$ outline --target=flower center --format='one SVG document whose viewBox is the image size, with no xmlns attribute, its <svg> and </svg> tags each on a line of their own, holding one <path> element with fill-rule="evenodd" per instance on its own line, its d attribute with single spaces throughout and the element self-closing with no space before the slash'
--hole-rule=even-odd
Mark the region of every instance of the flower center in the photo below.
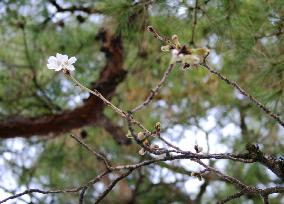
<svg viewBox="0 0 284 204">
<path fill-rule="evenodd" d="M 58 66 L 62 67 L 62 69 L 67 69 L 69 65 L 68 61 L 63 61 L 65 62 L 60 62 L 62 63 Z M 59 61 L 58 64 L 60 63 Z"/>
</svg>

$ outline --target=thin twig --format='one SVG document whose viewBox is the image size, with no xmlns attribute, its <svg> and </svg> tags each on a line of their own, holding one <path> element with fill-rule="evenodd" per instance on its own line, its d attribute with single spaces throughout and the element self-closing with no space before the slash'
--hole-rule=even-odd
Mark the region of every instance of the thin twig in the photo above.
<svg viewBox="0 0 284 204">
<path fill-rule="evenodd" d="M 268 195 L 263 195 L 263 198 L 264 204 L 269 204 L 270 202 L 269 203 L 269 199 Z"/>
<path fill-rule="evenodd" d="M 171 45 L 174 47 L 175 47 L 174 43 L 172 43 L 172 41 L 168 39 L 169 38 L 163 36 L 159 34 L 159 32 L 155 30 L 152 26 L 148 26 L 147 29 L 148 31 L 152 33 L 154 37 L 163 42 L 166 44 Z"/>
<path fill-rule="evenodd" d="M 173 68 L 174 68 L 174 64 L 170 64 L 164 73 L 162 78 L 159 82 L 151 91 L 149 95 L 145 101 L 141 104 L 134 108 L 133 108 L 131 112 L 134 113 L 140 110 L 149 104 L 154 97 L 158 92 L 164 82 L 169 75 Z"/>
<path fill-rule="evenodd" d="M 88 186 L 87 186 L 83 188 L 80 194 L 79 200 L 79 204 L 83 204 L 84 197 L 85 193 L 88 188 Z"/>
<path fill-rule="evenodd" d="M 78 192 L 82 190 L 86 187 L 88 187 L 96 183 L 102 179 L 106 175 L 114 171 L 128 170 L 126 174 L 125 173 L 123 179 L 130 174 L 133 170 L 159 162 L 166 161 L 170 161 L 184 159 L 190 159 L 202 165 L 208 171 L 215 173 L 223 179 L 240 188 L 246 190 L 245 194 L 248 193 L 255 195 L 267 195 L 275 193 L 284 193 L 284 187 L 278 186 L 268 188 L 264 189 L 258 189 L 254 187 L 248 186 L 244 184 L 240 181 L 234 177 L 228 176 L 213 168 L 207 165 L 200 161 L 200 159 L 229 159 L 233 158 L 231 154 L 211 154 L 213 155 L 207 154 L 203 155 L 203 154 L 188 153 L 181 155 L 168 155 L 162 158 L 155 158 L 138 163 L 137 164 L 123 165 L 116 166 L 109 169 L 100 174 L 96 177 L 85 184 L 80 186 L 76 188 L 65 189 L 61 190 L 54 190 L 46 191 L 38 189 L 32 189 L 26 190 L 21 193 L 16 194 L 9 197 L 1 201 L 0 200 L 0 204 L 5 202 L 22 196 L 26 194 L 37 193 L 43 194 L 62 193 L 73 193 Z M 114 185 L 121 179 L 117 178 L 115 181 Z M 114 186 L 110 187 L 113 188 Z"/>
<path fill-rule="evenodd" d="M 223 204 L 232 200 L 239 198 L 244 195 L 244 191 L 239 191 L 241 192 L 238 192 L 234 194 L 229 196 L 225 199 L 218 202 L 216 203 L 219 204 Z"/>
<path fill-rule="evenodd" d="M 248 93 L 237 84 L 237 83 L 230 80 L 229 79 L 218 72 L 214 70 L 205 63 L 200 64 L 207 69 L 213 74 L 217 76 L 218 78 L 224 81 L 228 84 L 232 86 L 238 90 L 241 94 L 245 96 L 252 102 L 258 106 L 256 107 L 258 107 L 272 118 L 276 120 L 283 128 L 284 126 L 284 121 L 276 114 L 272 112 L 269 108 L 265 106 L 253 96 Z"/>
<path fill-rule="evenodd" d="M 197 159 L 198 160 L 193 160 L 217 175 L 223 179 L 227 181 L 237 187 L 241 189 L 242 189 L 242 191 L 233 195 L 226 199 L 225 200 L 226 201 L 233 200 L 231 199 L 237 198 L 245 194 L 248 195 L 255 195 L 262 196 L 263 198 L 267 197 L 268 200 L 268 195 L 275 193 L 284 193 L 284 187 L 280 186 L 270 187 L 265 189 L 261 189 L 256 187 L 247 185 L 243 183 L 239 180 L 238 179 L 224 174 L 218 170 L 214 168 L 207 165 L 201 161 Z M 223 202 L 224 203 L 224 199 Z"/>
<path fill-rule="evenodd" d="M 127 117 L 127 116 L 126 112 L 120 109 L 114 105 L 108 100 L 98 91 L 95 89 L 92 90 L 88 88 L 83 85 L 70 74 L 66 74 L 70 79 L 82 89 L 85 90 L 98 97 L 108 106 L 112 109 L 122 117 L 126 119 Z M 144 131 L 148 133 L 149 135 L 150 131 L 145 128 L 141 123 L 137 121 L 132 117 L 131 118 L 131 122 L 135 124 L 139 127 Z"/>
<path fill-rule="evenodd" d="M 100 159 L 103 160 L 104 163 L 107 169 L 112 169 L 112 168 L 109 162 L 105 156 L 95 151 L 87 144 L 83 141 L 77 137 L 71 134 L 70 136 L 74 139 L 80 144 L 87 149 L 87 150 Z"/>
<path fill-rule="evenodd" d="M 125 112 L 124 112 L 120 109 L 114 105 L 108 100 L 98 91 L 95 89 L 92 90 L 88 88 L 83 85 L 76 79 L 70 74 L 67 74 L 68 77 L 76 83 L 74 84 L 76 84 L 81 88 L 100 98 L 105 104 L 111 108 L 117 113 L 121 116 L 124 117 L 126 117 Z"/>
<path fill-rule="evenodd" d="M 100 180 L 107 174 L 110 172 L 108 170 L 100 174 L 95 178 L 91 180 L 86 184 L 78 187 L 77 188 L 63 189 L 56 190 L 52 190 L 46 191 L 48 190 L 33 189 L 29 189 L 17 194 L 7 197 L 7 198 L 0 201 L 0 204 L 7 202 L 9 200 L 11 200 L 22 196 L 28 194 L 36 193 L 43 194 L 50 194 L 67 193 L 73 193 L 78 192 L 85 188 L 87 186 L 93 185 L 94 184 Z"/>
<path fill-rule="evenodd" d="M 159 135 L 157 137 L 161 140 L 166 144 L 171 147 L 177 150 L 178 151 L 183 151 L 178 147 L 169 142 L 165 139 Z"/>
<path fill-rule="evenodd" d="M 101 193 L 94 203 L 95 204 L 99 203 L 113 188 L 118 182 L 129 175 L 133 170 L 131 169 L 129 170 L 125 173 L 116 178 L 106 189 L 103 193 Z"/>
<path fill-rule="evenodd" d="M 192 32 L 190 44 L 195 45 L 194 40 L 195 36 L 195 32 L 197 23 L 197 16 L 198 4 L 198 0 L 196 0 L 195 3 L 194 12 L 194 16 L 192 28 Z"/>
</svg>

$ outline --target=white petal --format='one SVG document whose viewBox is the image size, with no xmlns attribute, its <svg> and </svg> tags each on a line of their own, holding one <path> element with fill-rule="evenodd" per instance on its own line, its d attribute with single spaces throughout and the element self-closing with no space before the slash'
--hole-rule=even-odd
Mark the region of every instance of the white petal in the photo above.
<svg viewBox="0 0 284 204">
<path fill-rule="evenodd" d="M 62 66 L 57 66 L 55 69 L 55 71 L 60 71 L 62 68 Z"/>
<path fill-rule="evenodd" d="M 57 53 L 56 56 L 57 60 L 61 62 L 69 61 L 68 60 L 68 56 L 67 55 L 63 55 L 59 53 Z"/>
<path fill-rule="evenodd" d="M 195 65 L 200 63 L 200 58 L 196 55 L 185 55 L 183 58 L 182 62 L 185 63 L 186 63 L 190 65 Z"/>
<path fill-rule="evenodd" d="M 58 59 L 62 57 L 62 54 L 58 53 L 56 55 L 57 60 Z"/>
<path fill-rule="evenodd" d="M 48 69 L 56 69 L 56 65 L 55 67 L 54 64 L 47 64 Z"/>
<path fill-rule="evenodd" d="M 69 64 L 73 64 L 77 61 L 76 57 L 71 57 L 68 61 Z"/>
<path fill-rule="evenodd" d="M 67 66 L 66 70 L 67 69 L 70 71 L 74 71 L 75 69 L 76 68 L 72 65 L 68 65 L 70 66 Z"/>
<path fill-rule="evenodd" d="M 177 55 L 179 51 L 177 49 L 173 49 L 172 51 L 172 55 L 174 56 L 178 56 Z"/>
<path fill-rule="evenodd" d="M 57 58 L 53 56 L 50 56 L 48 59 L 48 63 L 53 64 L 55 64 L 57 62 Z"/>
<path fill-rule="evenodd" d="M 67 55 L 63 55 L 62 60 L 63 61 L 65 62 L 68 61 L 68 56 Z"/>
</svg>

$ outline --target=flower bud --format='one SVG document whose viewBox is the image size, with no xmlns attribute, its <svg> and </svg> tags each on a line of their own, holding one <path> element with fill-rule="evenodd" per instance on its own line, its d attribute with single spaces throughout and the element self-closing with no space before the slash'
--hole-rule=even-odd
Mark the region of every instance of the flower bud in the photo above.
<svg viewBox="0 0 284 204">
<path fill-rule="evenodd" d="M 191 49 L 189 50 L 193 53 L 192 54 L 202 55 L 200 56 L 205 56 L 209 54 L 210 52 L 211 51 L 207 48 L 199 48 L 195 49 Z"/>
<path fill-rule="evenodd" d="M 196 176 L 196 172 L 191 172 L 191 176 L 194 177 Z"/>
<path fill-rule="evenodd" d="M 197 55 L 189 54 L 188 55 L 184 55 L 182 58 L 182 64 L 196 65 L 200 63 L 201 62 L 201 58 Z"/>
<path fill-rule="evenodd" d="M 145 152 L 144 148 L 141 148 L 138 153 L 140 154 L 138 155 L 142 155 L 142 156 L 146 154 L 146 150 Z"/>
<path fill-rule="evenodd" d="M 151 144 L 150 147 L 150 149 L 155 149 L 153 150 L 158 149 L 159 149 L 159 146 L 155 144 Z"/>
<path fill-rule="evenodd" d="M 161 128 L 161 123 L 159 122 L 158 121 L 155 125 L 155 129 L 158 130 L 162 129 Z"/>
<path fill-rule="evenodd" d="M 197 154 L 198 153 L 199 153 L 203 151 L 203 148 L 201 146 L 195 145 L 194 148 Z"/>
<path fill-rule="evenodd" d="M 143 144 L 147 146 L 149 146 L 149 141 L 146 139 L 144 139 Z"/>
<path fill-rule="evenodd" d="M 180 45 L 178 37 L 175 33 L 172 37 L 172 40 L 176 47 L 176 48 L 180 48 Z"/>
<path fill-rule="evenodd" d="M 143 141 L 146 137 L 144 132 L 139 132 L 137 135 L 138 140 L 142 141 L 142 139 Z"/>
<path fill-rule="evenodd" d="M 165 52 L 169 52 L 170 50 L 170 46 L 168 45 L 164 46 L 162 46 L 161 49 L 161 51 Z"/>
</svg>

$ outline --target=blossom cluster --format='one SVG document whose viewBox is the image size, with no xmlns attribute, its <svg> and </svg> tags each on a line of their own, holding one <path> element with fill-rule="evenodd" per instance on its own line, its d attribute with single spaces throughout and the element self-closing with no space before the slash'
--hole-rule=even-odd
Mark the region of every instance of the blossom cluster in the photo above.
<svg viewBox="0 0 284 204">
<path fill-rule="evenodd" d="M 166 52 L 171 52 L 172 57 L 171 60 L 171 64 L 180 63 L 181 63 L 183 69 L 187 68 L 191 66 L 196 66 L 202 63 L 205 57 L 209 54 L 210 50 L 206 48 L 199 48 L 193 49 L 195 48 L 190 48 L 186 45 L 182 46 L 180 44 L 177 35 L 173 35 L 172 38 L 172 44 L 169 44 L 161 47 L 161 51 Z"/>
</svg>

